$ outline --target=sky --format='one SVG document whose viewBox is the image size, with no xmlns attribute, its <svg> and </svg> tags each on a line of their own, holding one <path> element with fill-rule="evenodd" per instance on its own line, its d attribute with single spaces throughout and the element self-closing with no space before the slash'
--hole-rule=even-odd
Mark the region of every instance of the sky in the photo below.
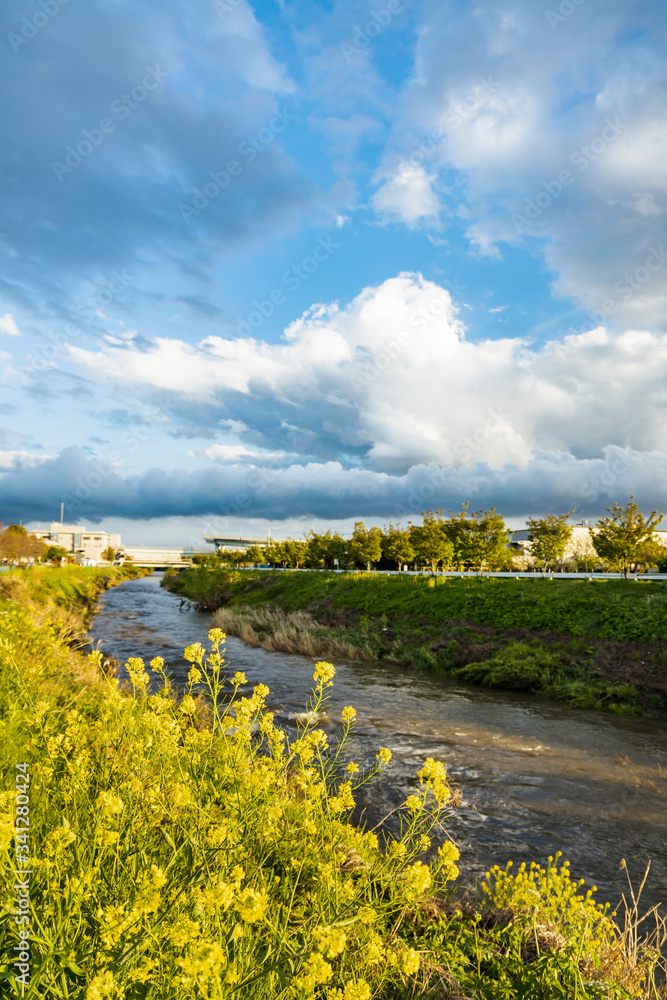
<svg viewBox="0 0 667 1000">
<path fill-rule="evenodd" d="M 36 527 L 60 519 L 119 532 L 126 544 L 202 545 L 203 534 L 299 535 L 310 530 L 417 521 L 424 509 L 497 508 L 513 528 L 532 517 L 574 509 L 574 520 L 594 519 L 633 493 L 644 511 L 667 509 L 667 17 L 659 0 L 564 0 L 550 8 L 530 0 L 485 5 L 458 0 L 260 0 L 252 6 L 244 0 L 11 0 L 0 7 L 0 175 L 0 521 Z"/>
</svg>

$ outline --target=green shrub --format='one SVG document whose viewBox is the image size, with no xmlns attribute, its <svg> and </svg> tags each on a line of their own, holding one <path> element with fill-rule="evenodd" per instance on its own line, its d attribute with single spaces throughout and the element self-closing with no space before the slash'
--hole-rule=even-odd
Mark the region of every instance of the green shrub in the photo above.
<svg viewBox="0 0 667 1000">
<path fill-rule="evenodd" d="M 519 642 L 508 646 L 491 659 L 470 664 L 458 669 L 453 672 L 462 679 L 486 686 L 514 690 L 538 691 L 549 686 L 554 675 L 559 671 L 560 660 L 542 647 Z"/>
</svg>

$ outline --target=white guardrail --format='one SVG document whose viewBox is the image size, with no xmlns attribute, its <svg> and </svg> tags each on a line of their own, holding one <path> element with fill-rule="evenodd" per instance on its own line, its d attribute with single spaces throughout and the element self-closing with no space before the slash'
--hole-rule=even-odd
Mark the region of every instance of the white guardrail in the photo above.
<svg viewBox="0 0 667 1000">
<path fill-rule="evenodd" d="M 279 566 L 272 567 L 269 563 L 253 567 L 237 567 L 242 570 L 260 569 L 290 572 L 308 572 L 349 573 L 375 575 L 446 577 L 465 579 L 472 579 L 482 577 L 489 577 L 542 580 L 575 579 L 589 580 L 626 579 L 622 573 L 594 572 L 549 572 L 545 574 L 539 572 L 517 571 L 437 571 L 433 574 L 427 570 L 408 571 L 388 570 L 336 569 L 286 568 Z M 650 572 L 642 574 L 630 574 L 628 579 L 636 582 L 653 581 L 667 581 L 667 574 Z"/>
</svg>

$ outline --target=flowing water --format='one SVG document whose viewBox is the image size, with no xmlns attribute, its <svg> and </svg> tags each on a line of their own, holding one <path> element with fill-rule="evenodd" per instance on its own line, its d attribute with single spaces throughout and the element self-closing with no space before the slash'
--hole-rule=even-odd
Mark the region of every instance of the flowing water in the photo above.
<svg viewBox="0 0 667 1000">
<path fill-rule="evenodd" d="M 392 749 L 393 762 L 364 797 L 365 822 L 372 827 L 408 794 L 427 755 L 444 762 L 452 785 L 460 790 L 461 802 L 445 824 L 448 835 L 460 846 L 462 880 L 469 886 L 493 863 L 544 861 L 559 849 L 571 863 L 572 874 L 600 887 L 598 897 L 616 904 L 627 888 L 627 877 L 620 864 L 624 858 L 636 888 L 650 859 L 652 869 L 642 899 L 646 905 L 667 901 L 667 725 L 659 721 L 572 710 L 536 697 L 475 689 L 446 677 L 375 662 L 337 660 L 335 681 L 324 726 L 332 731 L 344 704 L 357 709 L 357 729 L 350 746 L 351 758 L 361 764 L 371 762 L 380 745 Z M 164 657 L 175 681 L 183 683 L 189 667 L 182 655 L 184 646 L 199 640 L 205 647 L 212 616 L 181 606 L 179 598 L 160 588 L 160 576 L 154 575 L 113 587 L 100 598 L 100 611 L 93 617 L 90 638 L 109 656 L 124 662 L 129 656 Z M 276 713 L 276 723 L 290 730 L 294 725 L 294 713 L 305 710 L 312 681 L 313 658 L 251 648 L 232 636 L 227 639 L 227 657 L 231 672 L 244 671 L 250 687 L 261 682 L 269 687 L 268 707 Z"/>
</svg>

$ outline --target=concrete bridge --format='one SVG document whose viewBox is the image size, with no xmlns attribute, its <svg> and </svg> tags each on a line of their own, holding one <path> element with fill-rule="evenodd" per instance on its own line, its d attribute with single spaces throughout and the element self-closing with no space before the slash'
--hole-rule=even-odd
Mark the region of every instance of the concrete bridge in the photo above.
<svg viewBox="0 0 667 1000">
<path fill-rule="evenodd" d="M 252 546 L 265 546 L 271 540 L 265 537 L 260 538 L 241 536 L 204 535 L 204 541 L 215 546 L 215 551 L 227 550 L 246 549 Z M 273 540 L 278 542 L 278 539 Z"/>
</svg>

